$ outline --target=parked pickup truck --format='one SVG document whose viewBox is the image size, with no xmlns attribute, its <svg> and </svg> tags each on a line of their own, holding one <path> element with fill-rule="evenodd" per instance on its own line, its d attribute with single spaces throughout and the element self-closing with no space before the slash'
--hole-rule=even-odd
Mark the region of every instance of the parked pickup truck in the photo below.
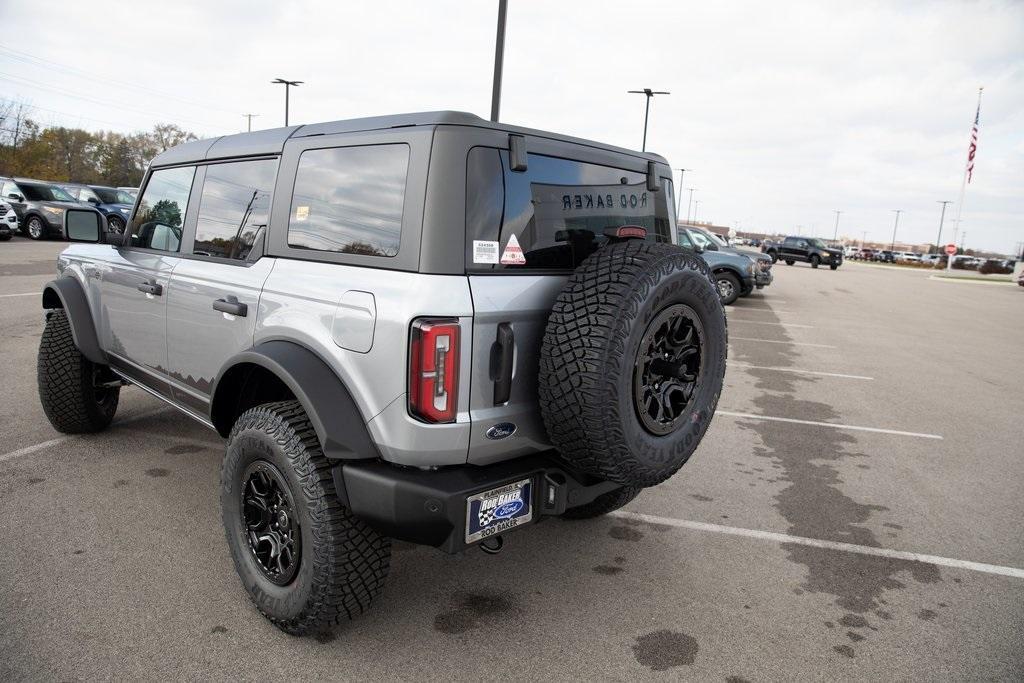
<svg viewBox="0 0 1024 683">
<path fill-rule="evenodd" d="M 823 241 L 817 238 L 788 236 L 780 243 L 771 245 L 766 252 L 774 262 L 781 260 L 785 261 L 788 265 L 793 265 L 797 260 L 809 263 L 813 268 L 817 268 L 820 264 L 827 264 L 832 270 L 836 270 L 843 262 L 843 253 L 841 249 L 828 247 Z"/>
</svg>

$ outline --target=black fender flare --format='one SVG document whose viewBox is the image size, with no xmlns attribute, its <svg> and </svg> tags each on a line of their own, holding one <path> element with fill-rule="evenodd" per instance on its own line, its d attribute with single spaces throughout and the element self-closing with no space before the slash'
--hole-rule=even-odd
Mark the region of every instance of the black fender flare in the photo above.
<svg viewBox="0 0 1024 683">
<path fill-rule="evenodd" d="M 230 358 L 217 375 L 211 392 L 210 419 L 224 437 L 230 432 L 231 425 L 224 425 L 221 417 L 230 405 L 229 389 L 223 387 L 221 381 L 232 369 L 242 364 L 252 364 L 266 369 L 284 383 L 304 408 L 317 435 L 325 456 L 332 459 L 375 459 L 381 457 L 370 436 L 361 412 L 344 383 L 323 359 L 305 346 L 285 340 L 275 340 L 261 343 Z"/>
<path fill-rule="evenodd" d="M 69 321 L 75 346 L 89 360 L 95 363 L 106 365 L 109 360 L 100 345 L 88 300 L 82 285 L 74 277 L 64 276 L 45 284 L 42 294 L 42 305 L 44 309 L 63 309 Z"/>
</svg>

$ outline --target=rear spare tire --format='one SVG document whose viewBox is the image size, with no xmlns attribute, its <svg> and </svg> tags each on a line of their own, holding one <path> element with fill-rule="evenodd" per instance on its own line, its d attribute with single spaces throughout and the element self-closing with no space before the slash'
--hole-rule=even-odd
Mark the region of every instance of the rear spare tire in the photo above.
<svg viewBox="0 0 1024 683">
<path fill-rule="evenodd" d="M 542 416 L 553 444 L 569 464 L 603 479 L 634 487 L 651 487 L 669 478 L 688 460 L 710 424 L 721 391 L 726 361 L 726 321 L 715 283 L 705 262 L 690 251 L 671 245 L 636 240 L 607 246 L 588 257 L 571 276 L 555 302 L 547 324 L 541 350 L 538 391 Z"/>
</svg>

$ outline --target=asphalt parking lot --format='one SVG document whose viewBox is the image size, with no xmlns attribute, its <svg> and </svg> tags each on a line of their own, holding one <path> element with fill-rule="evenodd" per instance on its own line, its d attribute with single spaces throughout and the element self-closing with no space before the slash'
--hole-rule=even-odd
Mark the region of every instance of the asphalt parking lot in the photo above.
<svg viewBox="0 0 1024 683">
<path fill-rule="evenodd" d="M 1024 291 L 1017 287 L 934 281 L 927 274 L 848 263 L 836 271 L 778 264 L 774 284 L 729 308 L 730 362 L 719 413 L 693 459 L 667 484 L 648 491 L 613 518 L 573 523 L 554 520 L 508 536 L 504 553 L 449 555 L 398 543 L 386 592 L 368 615 L 328 637 L 301 640 L 281 633 L 256 613 L 239 584 L 223 538 L 218 505 L 220 438 L 136 389 L 125 389 L 113 428 L 98 436 L 66 437 L 50 429 L 36 395 L 35 361 L 42 320 L 38 292 L 52 274 L 61 243 L 0 242 L 0 346 L 4 384 L 0 454 L 0 680 L 138 678 L 325 679 L 597 679 L 674 678 L 722 680 L 953 679 L 1024 679 L 1024 465 L 1021 423 L 1024 404 Z"/>
</svg>

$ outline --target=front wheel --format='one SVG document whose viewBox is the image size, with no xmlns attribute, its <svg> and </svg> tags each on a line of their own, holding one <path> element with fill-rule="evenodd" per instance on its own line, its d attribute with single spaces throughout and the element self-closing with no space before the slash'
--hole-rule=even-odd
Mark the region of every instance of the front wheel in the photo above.
<svg viewBox="0 0 1024 683">
<path fill-rule="evenodd" d="M 820 263 L 820 257 L 816 254 L 811 256 L 810 260 L 810 264 L 812 268 L 818 268 Z"/>
<path fill-rule="evenodd" d="M 716 285 L 721 301 L 723 305 L 732 305 L 740 295 L 740 283 L 737 277 L 731 273 L 725 272 L 715 274 Z"/>
<path fill-rule="evenodd" d="M 109 231 L 118 234 L 123 234 L 125 227 L 125 222 L 123 218 L 115 215 L 108 216 L 108 225 Z"/>
<path fill-rule="evenodd" d="M 837 270 L 839 266 L 838 264 L 831 264 L 830 267 L 831 270 Z"/>
<path fill-rule="evenodd" d="M 785 262 L 786 264 L 790 266 L 794 265 L 794 260 L 788 260 L 788 258 Z"/>
<path fill-rule="evenodd" d="M 110 424 L 116 412 L 119 400 L 120 382 L 106 366 L 94 363 L 85 357 L 75 345 L 69 321 L 64 310 L 58 309 L 49 314 L 41 337 L 37 361 L 37 380 L 39 397 L 45 414 L 53 427 L 61 432 L 70 434 L 99 432 Z"/>
<path fill-rule="evenodd" d="M 45 227 L 42 220 L 36 216 L 31 216 L 26 224 L 26 233 L 28 237 L 34 240 L 41 240 L 45 235 Z"/>
<path fill-rule="evenodd" d="M 241 414 L 229 435 L 221 478 L 221 505 L 226 538 L 238 574 L 256 608 L 281 630 L 294 635 L 317 634 L 363 613 L 383 589 L 390 562 L 391 543 L 339 503 L 329 462 L 324 456 L 314 430 L 303 408 L 296 400 L 263 404 Z"/>
<path fill-rule="evenodd" d="M 777 262 L 778 260 L 778 256 L 776 252 L 772 251 L 771 250 L 768 254 L 773 264 Z"/>
</svg>

